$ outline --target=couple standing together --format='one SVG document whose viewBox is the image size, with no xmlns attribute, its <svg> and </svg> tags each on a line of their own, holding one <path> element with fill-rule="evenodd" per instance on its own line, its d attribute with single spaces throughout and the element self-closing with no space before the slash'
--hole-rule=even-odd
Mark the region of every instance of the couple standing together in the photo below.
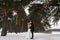
<svg viewBox="0 0 60 40">
<path fill-rule="evenodd" d="M 27 34 L 28 38 L 33 39 L 34 37 L 34 25 L 32 21 L 28 21 L 27 25 L 28 29 L 28 33 L 27 31 L 28 35 Z"/>
</svg>

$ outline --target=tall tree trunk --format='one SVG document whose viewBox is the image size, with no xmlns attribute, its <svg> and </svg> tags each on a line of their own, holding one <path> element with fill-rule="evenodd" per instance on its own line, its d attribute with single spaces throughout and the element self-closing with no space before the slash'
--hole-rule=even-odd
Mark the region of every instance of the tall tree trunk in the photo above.
<svg viewBox="0 0 60 40">
<path fill-rule="evenodd" d="M 7 26 L 8 22 L 7 17 L 7 12 L 6 8 L 4 8 L 2 9 L 3 15 L 3 25 L 2 29 L 1 36 L 6 36 L 7 32 L 7 30 L 8 24 Z"/>
</svg>

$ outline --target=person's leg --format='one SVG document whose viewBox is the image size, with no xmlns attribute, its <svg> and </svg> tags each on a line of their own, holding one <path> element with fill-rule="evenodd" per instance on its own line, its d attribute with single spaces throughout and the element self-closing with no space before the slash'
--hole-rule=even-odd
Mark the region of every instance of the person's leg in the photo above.
<svg viewBox="0 0 60 40">
<path fill-rule="evenodd" d="M 32 31 L 31 34 L 32 32 L 32 38 L 30 39 L 33 39 L 34 35 Z"/>
<path fill-rule="evenodd" d="M 33 31 L 32 33 L 32 39 L 34 36 Z"/>
</svg>

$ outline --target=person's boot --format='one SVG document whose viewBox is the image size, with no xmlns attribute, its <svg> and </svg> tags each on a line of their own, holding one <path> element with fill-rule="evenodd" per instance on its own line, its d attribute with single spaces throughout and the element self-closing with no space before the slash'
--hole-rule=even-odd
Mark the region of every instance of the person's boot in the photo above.
<svg viewBox="0 0 60 40">
<path fill-rule="evenodd" d="M 32 37 L 31 39 L 33 39 Z"/>
</svg>

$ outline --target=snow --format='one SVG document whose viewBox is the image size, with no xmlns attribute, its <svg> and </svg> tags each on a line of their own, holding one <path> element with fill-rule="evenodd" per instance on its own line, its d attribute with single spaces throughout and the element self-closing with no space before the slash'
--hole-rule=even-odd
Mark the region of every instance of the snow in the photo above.
<svg viewBox="0 0 60 40">
<path fill-rule="evenodd" d="M 13 9 L 13 15 L 12 13 L 13 16 L 17 15 L 17 11 L 16 13 Z"/>
<path fill-rule="evenodd" d="M 28 10 L 30 8 L 28 7 L 27 7 L 23 10 L 25 10 L 27 16 L 30 14 Z"/>
<path fill-rule="evenodd" d="M 60 34 L 60 32 L 56 31 L 52 32 L 52 34 Z"/>
<path fill-rule="evenodd" d="M 1 27 L 0 30 L 0 34 L 2 30 L 2 29 Z"/>
<path fill-rule="evenodd" d="M 45 2 L 37 1 L 33 1 L 32 4 L 43 4 Z"/>
<path fill-rule="evenodd" d="M 5 36 L 0 36 L 0 40 L 60 40 L 60 34 L 56 34 L 44 33 L 34 33 L 34 39 L 30 39 L 26 38 L 27 34 L 27 32 L 22 32 L 24 33 L 16 33 L 18 34 L 14 33 L 9 33 Z"/>
<path fill-rule="evenodd" d="M 60 19 L 58 22 L 58 25 L 53 25 L 52 24 L 51 29 L 60 29 Z"/>
<path fill-rule="evenodd" d="M 28 9 L 30 8 L 28 7 L 32 7 L 32 4 L 43 4 L 44 2 L 34 0 L 33 2 L 29 2 L 31 3 L 27 5 L 24 9 L 24 11 L 25 11 L 27 16 L 30 14 Z"/>
</svg>

